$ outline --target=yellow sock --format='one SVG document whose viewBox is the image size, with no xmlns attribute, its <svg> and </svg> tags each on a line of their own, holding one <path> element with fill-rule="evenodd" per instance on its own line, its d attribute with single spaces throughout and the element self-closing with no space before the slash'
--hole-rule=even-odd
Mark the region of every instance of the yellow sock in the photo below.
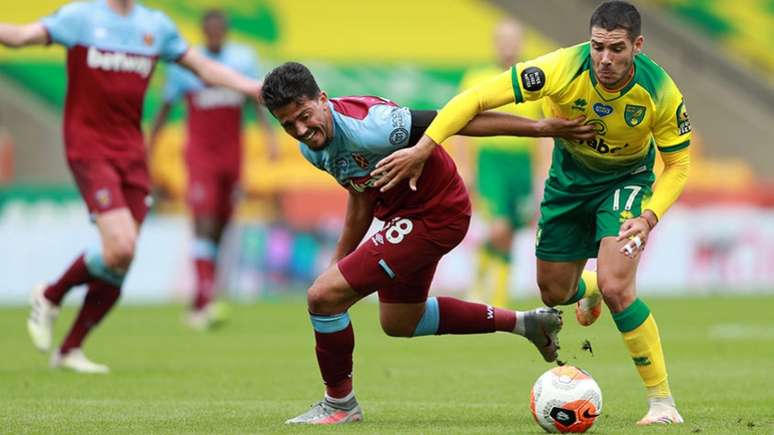
<svg viewBox="0 0 774 435">
<path fill-rule="evenodd" d="M 585 294 L 583 297 L 585 298 L 599 294 L 600 294 L 600 290 L 597 281 L 597 273 L 594 271 L 584 270 L 581 278 L 585 284 L 586 288 Z"/>
<path fill-rule="evenodd" d="M 491 270 L 492 256 L 486 247 L 482 246 L 477 252 L 478 262 L 475 277 L 475 281 L 468 295 L 468 299 L 475 301 L 482 302 L 488 298 L 488 289 L 491 282 L 490 276 Z"/>
<path fill-rule="evenodd" d="M 588 298 L 592 296 L 600 294 L 600 291 L 597 282 L 597 273 L 593 271 L 584 270 L 578 284 L 578 287 L 575 293 L 566 301 L 561 305 L 572 305 L 584 298 Z"/>
<path fill-rule="evenodd" d="M 493 256 L 491 267 L 493 275 L 493 288 L 491 304 L 497 307 L 504 307 L 508 305 L 509 293 L 508 288 L 510 263 L 506 259 L 499 256 Z"/>
<path fill-rule="evenodd" d="M 657 398 L 670 397 L 671 393 L 667 379 L 667 374 L 664 357 L 657 325 L 648 307 L 641 300 L 636 299 L 630 306 L 618 313 L 614 313 L 613 317 L 628 349 L 645 387 L 647 388 L 649 398 Z"/>
</svg>

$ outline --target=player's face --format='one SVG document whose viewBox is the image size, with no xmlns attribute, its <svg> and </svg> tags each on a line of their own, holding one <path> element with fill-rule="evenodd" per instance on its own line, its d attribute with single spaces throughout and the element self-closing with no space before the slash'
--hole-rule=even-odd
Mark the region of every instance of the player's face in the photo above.
<svg viewBox="0 0 774 435">
<path fill-rule="evenodd" d="M 591 28 L 591 55 L 595 77 L 605 88 L 616 89 L 627 83 L 631 75 L 634 56 L 641 51 L 643 40 L 641 35 L 631 42 L 627 29 L 621 29 L 607 30 L 596 26 Z"/>
<path fill-rule="evenodd" d="M 221 49 L 225 41 L 228 30 L 226 22 L 222 19 L 215 17 L 213 17 L 204 22 L 202 28 L 205 38 L 207 47 L 210 51 L 217 52 Z"/>
<path fill-rule="evenodd" d="M 325 148 L 332 138 L 333 122 L 328 103 L 327 95 L 323 91 L 319 98 L 313 99 L 304 98 L 301 102 L 293 102 L 276 109 L 272 113 L 288 134 L 307 145 L 311 148 L 317 150 Z"/>
</svg>

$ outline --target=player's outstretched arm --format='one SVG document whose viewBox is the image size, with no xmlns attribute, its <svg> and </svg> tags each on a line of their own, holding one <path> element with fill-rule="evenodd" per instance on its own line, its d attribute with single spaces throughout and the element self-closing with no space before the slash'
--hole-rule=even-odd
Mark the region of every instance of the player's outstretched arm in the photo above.
<svg viewBox="0 0 774 435">
<path fill-rule="evenodd" d="M 17 48 L 32 45 L 43 45 L 48 43 L 48 34 L 42 23 L 37 22 L 24 25 L 17 25 L 0 23 L 0 44 L 13 48 Z"/>
<path fill-rule="evenodd" d="M 579 141 L 595 138 L 595 132 L 592 125 L 584 125 L 585 117 L 580 116 L 573 119 L 551 118 L 545 118 L 538 120 L 531 119 L 499 112 L 485 112 L 479 114 L 457 133 L 461 135 L 468 136 L 511 136 L 534 137 L 556 137 Z"/>
<path fill-rule="evenodd" d="M 434 147 L 439 143 L 462 130 L 477 115 L 486 111 L 515 101 L 510 72 L 505 72 L 487 81 L 456 96 L 440 111 L 416 145 L 410 148 L 397 151 L 381 160 L 372 173 L 373 177 L 377 175 L 382 177 L 375 182 L 374 186 L 379 187 L 382 192 L 389 190 L 405 179 L 409 179 L 409 185 L 412 190 L 416 190 L 416 182 L 421 174 L 424 163 L 431 154 Z"/>
<path fill-rule="evenodd" d="M 260 101 L 261 82 L 247 77 L 223 65 L 211 60 L 194 50 L 188 50 L 178 62 L 180 64 L 192 71 L 203 81 L 208 85 L 228 88 L 252 97 L 258 101 Z"/>
<path fill-rule="evenodd" d="M 558 137 L 574 140 L 584 140 L 594 138 L 595 134 L 592 126 L 583 124 L 585 118 L 581 116 L 571 120 L 556 118 L 546 118 L 539 120 L 535 120 L 502 113 L 490 112 L 478 113 L 466 126 L 459 130 L 458 134 L 469 136 L 495 136 L 506 135 L 536 137 Z M 374 183 L 374 187 L 380 187 L 381 192 L 388 190 L 404 179 L 409 179 L 409 185 L 412 190 L 416 190 L 416 183 L 420 176 L 425 162 L 437 144 L 433 138 L 426 133 L 414 147 L 396 151 L 378 162 L 372 176 L 380 175 L 380 179 Z"/>
<path fill-rule="evenodd" d="M 337 244 L 331 264 L 335 264 L 341 259 L 353 251 L 360 243 L 370 227 L 373 219 L 373 212 L 375 201 L 370 195 L 364 192 L 359 192 L 349 189 L 349 194 L 343 232 Z"/>
</svg>

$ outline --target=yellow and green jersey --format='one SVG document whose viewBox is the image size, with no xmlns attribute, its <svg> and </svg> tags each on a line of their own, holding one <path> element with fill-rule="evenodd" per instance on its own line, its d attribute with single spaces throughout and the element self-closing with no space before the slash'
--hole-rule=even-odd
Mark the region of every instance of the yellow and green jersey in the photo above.
<svg viewBox="0 0 774 435">
<path fill-rule="evenodd" d="M 689 146 L 691 130 L 680 91 L 665 71 L 643 53 L 634 57 L 634 76 L 626 86 L 619 91 L 609 92 L 596 79 L 591 65 L 590 44 L 584 43 L 571 47 L 558 50 L 533 60 L 514 65 L 511 70 L 511 83 L 515 102 L 534 101 L 546 98 L 547 116 L 570 118 L 586 115 L 586 123 L 596 126 L 597 139 L 581 142 L 562 140 L 557 142 L 578 162 L 590 169 L 605 173 L 616 172 L 627 169 L 640 162 L 646 157 L 654 141 L 661 152 L 674 152 Z"/>
<path fill-rule="evenodd" d="M 495 149 L 512 152 L 533 154 L 537 143 L 536 138 L 507 136 L 494 136 L 490 137 L 471 138 L 479 149 Z M 492 65 L 484 67 L 472 69 L 466 72 L 460 84 L 460 92 L 468 90 L 485 82 L 503 71 L 500 67 Z M 507 113 L 531 119 L 539 119 L 543 117 L 541 103 L 530 101 L 523 104 L 508 103 L 493 109 L 494 111 Z"/>
<path fill-rule="evenodd" d="M 691 128 L 681 93 L 666 72 L 643 53 L 634 57 L 634 75 L 628 84 L 619 91 L 611 92 L 603 88 L 594 77 L 589 42 L 571 47 L 557 50 L 536 59 L 515 64 L 508 72 L 502 73 L 452 99 L 438 115 L 425 133 L 438 144 L 459 131 L 478 113 L 510 103 L 543 100 L 543 111 L 546 116 L 569 118 L 586 115 L 586 123 L 595 125 L 598 137 L 589 141 L 556 140 L 555 160 L 552 166 L 564 171 L 563 178 L 572 181 L 574 185 L 603 186 L 613 180 L 652 169 L 656 146 L 661 153 L 665 164 L 665 170 L 660 177 L 648 207 L 660 218 L 681 193 L 686 181 L 690 161 L 687 149 L 690 143 Z M 564 165 L 556 161 L 557 151 L 567 161 L 571 165 Z"/>
</svg>

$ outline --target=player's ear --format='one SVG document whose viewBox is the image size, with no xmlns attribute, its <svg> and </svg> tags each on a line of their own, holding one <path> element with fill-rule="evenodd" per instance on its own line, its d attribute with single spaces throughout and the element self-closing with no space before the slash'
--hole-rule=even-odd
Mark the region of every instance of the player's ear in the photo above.
<svg viewBox="0 0 774 435">
<path fill-rule="evenodd" d="M 644 38 L 641 34 L 639 36 L 635 38 L 634 43 L 633 41 L 634 53 L 635 55 L 641 53 L 644 43 Z"/>
<path fill-rule="evenodd" d="M 327 104 L 328 101 L 328 97 L 326 92 L 325 91 L 321 91 L 320 94 L 319 99 L 318 97 L 319 102 L 324 103 L 322 104 Z"/>
</svg>

